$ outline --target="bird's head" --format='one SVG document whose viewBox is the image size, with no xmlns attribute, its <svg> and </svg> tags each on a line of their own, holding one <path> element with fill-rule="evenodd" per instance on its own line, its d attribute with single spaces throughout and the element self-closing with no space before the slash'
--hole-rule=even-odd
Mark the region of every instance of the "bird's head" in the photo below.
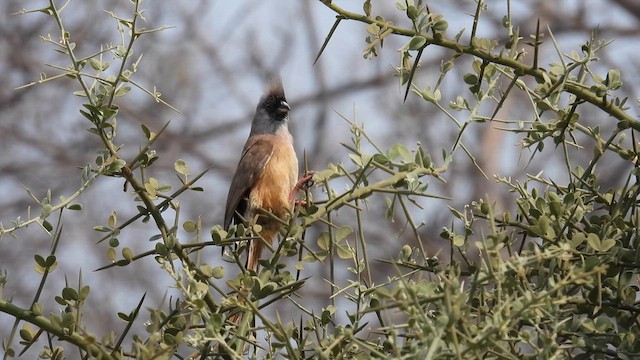
<svg viewBox="0 0 640 360">
<path fill-rule="evenodd" d="M 287 128 L 288 115 L 291 109 L 286 100 L 283 87 L 280 78 L 276 77 L 268 82 L 264 95 L 262 96 L 258 105 L 256 111 L 252 124 L 251 135 L 266 134 L 273 134 L 283 127 Z"/>
</svg>

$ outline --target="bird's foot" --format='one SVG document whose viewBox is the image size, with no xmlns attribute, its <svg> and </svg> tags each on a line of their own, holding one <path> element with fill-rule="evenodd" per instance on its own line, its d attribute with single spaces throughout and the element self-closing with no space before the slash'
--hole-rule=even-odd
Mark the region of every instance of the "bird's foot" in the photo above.
<svg viewBox="0 0 640 360">
<path fill-rule="evenodd" d="M 307 173 L 298 180 L 294 188 L 295 191 L 307 190 L 308 189 L 314 185 L 313 175 L 314 176 L 315 175 L 315 171 L 308 171 Z"/>
<path fill-rule="evenodd" d="M 297 192 L 308 189 L 314 185 L 314 182 L 313 177 L 315 173 L 315 171 L 308 171 L 306 174 L 299 179 L 294 187 L 290 193 L 289 197 L 289 201 L 292 202 L 295 198 Z"/>
</svg>

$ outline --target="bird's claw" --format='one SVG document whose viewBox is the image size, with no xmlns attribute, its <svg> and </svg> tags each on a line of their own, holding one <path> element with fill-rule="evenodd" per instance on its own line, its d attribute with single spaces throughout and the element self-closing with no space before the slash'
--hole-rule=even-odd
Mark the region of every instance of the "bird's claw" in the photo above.
<svg viewBox="0 0 640 360">
<path fill-rule="evenodd" d="M 308 171 L 307 173 L 300 178 L 297 182 L 295 186 L 295 191 L 307 190 L 307 189 L 311 188 L 314 184 L 313 176 L 314 176 L 316 172 L 314 171 Z"/>
<path fill-rule="evenodd" d="M 313 186 L 314 184 L 313 177 L 315 173 L 315 171 L 309 171 L 305 173 L 305 175 L 300 178 L 295 185 L 290 194 L 289 197 L 290 202 L 293 202 L 297 193 L 298 192 L 302 190 L 306 190 Z"/>
</svg>

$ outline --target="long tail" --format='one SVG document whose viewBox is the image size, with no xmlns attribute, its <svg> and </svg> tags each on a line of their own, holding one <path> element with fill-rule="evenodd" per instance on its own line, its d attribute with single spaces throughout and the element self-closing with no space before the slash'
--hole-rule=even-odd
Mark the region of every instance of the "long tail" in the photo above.
<svg viewBox="0 0 640 360">
<path fill-rule="evenodd" d="M 259 268 L 259 261 L 265 242 L 271 244 L 278 230 L 267 228 L 261 232 L 259 237 L 250 241 L 246 264 L 246 269 L 251 270 L 257 273 Z M 243 322 L 245 314 L 253 315 L 244 311 L 238 311 L 230 316 L 227 320 L 237 326 L 241 326 Z M 197 350 L 185 358 L 187 360 L 195 360 L 202 357 L 201 351 Z M 207 350 L 207 354 L 215 353 L 220 351 L 219 343 L 215 343 Z M 249 342 L 245 342 L 241 349 L 243 353 L 247 352 L 250 344 Z M 246 297 L 250 294 L 242 294 L 241 301 L 246 301 Z M 244 341 L 239 338 L 237 341 Z"/>
<path fill-rule="evenodd" d="M 272 244 L 273 239 L 277 231 L 275 229 L 265 228 L 260 234 L 259 238 L 251 240 L 249 247 L 247 258 L 246 266 L 247 270 L 251 270 L 257 273 L 258 272 L 259 264 L 258 262 L 261 256 L 262 251 L 265 245 L 265 243 Z"/>
<path fill-rule="evenodd" d="M 246 269 L 253 271 L 257 273 L 259 268 L 259 260 L 263 249 L 266 242 L 271 244 L 276 233 L 278 229 L 272 229 L 266 226 L 260 234 L 259 238 L 251 240 L 249 246 L 246 265 Z M 238 321 L 244 313 L 239 312 L 231 316 L 230 316 L 228 320 L 233 323 L 238 324 Z"/>
</svg>

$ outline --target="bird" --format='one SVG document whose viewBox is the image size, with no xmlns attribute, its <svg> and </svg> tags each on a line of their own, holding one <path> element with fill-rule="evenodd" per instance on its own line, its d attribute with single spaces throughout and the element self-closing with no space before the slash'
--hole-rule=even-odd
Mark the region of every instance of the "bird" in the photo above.
<svg viewBox="0 0 640 360">
<path fill-rule="evenodd" d="M 225 230 L 229 230 L 232 224 L 238 224 L 258 216 L 256 221 L 262 228 L 257 237 L 250 241 L 245 269 L 258 271 L 258 262 L 266 242 L 270 244 L 292 212 L 294 205 L 295 193 L 299 187 L 298 182 L 298 159 L 294 148 L 293 139 L 288 127 L 290 107 L 286 99 L 281 79 L 276 76 L 269 80 L 263 95 L 260 99 L 253 118 L 250 132 L 245 144 L 228 192 L 225 210 L 224 225 Z"/>
</svg>

